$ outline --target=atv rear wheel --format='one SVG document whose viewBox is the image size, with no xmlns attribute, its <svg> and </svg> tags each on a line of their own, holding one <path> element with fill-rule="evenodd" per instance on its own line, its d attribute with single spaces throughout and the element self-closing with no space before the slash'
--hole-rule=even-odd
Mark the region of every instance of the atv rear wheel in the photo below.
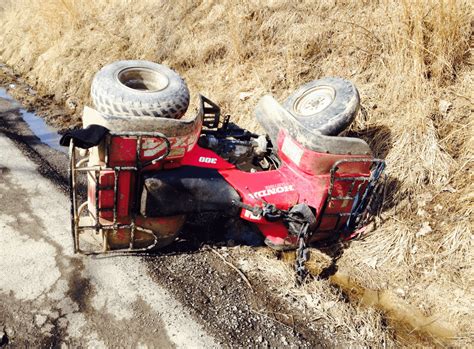
<svg viewBox="0 0 474 349">
<path fill-rule="evenodd" d="M 335 136 L 342 132 L 349 127 L 356 115 L 359 108 L 359 94 L 354 84 L 342 78 L 331 77 L 313 81 L 302 86 L 286 99 L 283 105 L 306 129 L 319 131 L 324 135 Z"/>
<path fill-rule="evenodd" d="M 178 74 L 166 66 L 151 62 L 139 60 L 117 61 L 102 68 L 95 76 L 92 83 L 91 92 L 93 102 L 96 109 L 105 114 L 117 116 L 151 116 L 177 119 L 184 115 L 189 105 L 189 91 L 186 84 Z"/>
</svg>

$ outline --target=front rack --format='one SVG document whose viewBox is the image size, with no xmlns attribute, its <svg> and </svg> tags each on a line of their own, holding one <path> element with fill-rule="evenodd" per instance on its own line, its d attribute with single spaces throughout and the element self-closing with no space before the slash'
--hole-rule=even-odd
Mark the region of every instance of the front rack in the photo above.
<svg viewBox="0 0 474 349">
<path fill-rule="evenodd" d="M 76 160 L 77 148 L 71 139 L 69 150 L 70 165 L 69 170 L 71 213 L 71 227 L 74 253 L 91 254 L 133 252 L 141 252 L 150 250 L 157 245 L 158 239 L 152 230 L 141 228 L 140 230 L 152 236 L 154 243 L 143 248 L 136 248 L 135 237 L 137 228 L 136 221 L 140 183 L 137 175 L 146 167 L 155 164 L 163 160 L 170 154 L 171 149 L 170 140 L 160 132 L 112 132 L 108 134 L 105 156 L 105 166 L 98 165 L 92 166 L 87 166 L 88 156 Z M 125 137 L 136 138 L 135 161 L 134 166 L 109 166 L 109 145 L 113 137 Z M 135 187 L 132 193 L 130 209 L 130 223 L 119 223 L 118 219 L 119 183 L 120 173 L 127 170 L 135 175 Z M 78 177 L 81 173 L 92 177 L 95 181 L 96 188 L 95 193 L 95 212 L 90 212 L 87 201 L 79 205 L 79 192 Z M 142 150 L 142 141 L 144 137 L 163 139 L 166 146 L 164 153 L 153 159 L 142 163 L 140 157 Z M 111 232 L 116 233 L 121 229 L 130 229 L 130 240 L 128 248 L 117 249 L 111 250 L 108 245 L 108 237 Z M 102 250 L 87 252 L 82 249 L 80 243 L 80 235 L 88 231 L 95 231 L 95 237 L 102 237 Z M 113 189 L 113 208 L 99 208 L 99 191 Z M 100 186 L 100 171 L 114 171 L 114 181 L 113 188 Z M 102 211 L 112 211 L 112 224 L 103 224 L 99 218 Z M 82 221 L 87 217 L 82 216 L 86 210 L 91 221 L 88 225 Z"/>
<path fill-rule="evenodd" d="M 385 161 L 380 159 L 344 159 L 336 162 L 332 167 L 330 171 L 330 180 L 327 198 L 323 207 L 316 232 L 319 233 L 339 232 L 343 238 L 348 238 L 361 224 L 366 216 L 367 210 L 371 200 L 374 189 L 378 182 L 385 167 Z M 357 176 L 342 174 L 338 171 L 346 164 L 366 165 L 370 172 L 366 175 L 357 175 Z M 340 212 L 344 211 L 343 206 L 351 203 L 349 212 Z M 333 209 L 339 208 L 339 212 L 333 212 Z M 342 190 L 337 190 L 345 187 L 348 191 Z M 346 191 L 343 195 L 337 192 Z"/>
</svg>

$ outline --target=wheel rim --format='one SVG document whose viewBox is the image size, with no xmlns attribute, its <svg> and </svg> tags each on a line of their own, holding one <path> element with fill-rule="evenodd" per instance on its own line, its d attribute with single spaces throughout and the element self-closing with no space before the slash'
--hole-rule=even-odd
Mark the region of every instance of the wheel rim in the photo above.
<svg viewBox="0 0 474 349">
<path fill-rule="evenodd" d="M 295 101 L 294 107 L 294 111 L 299 115 L 304 116 L 309 116 L 320 112 L 327 108 L 334 101 L 336 93 L 333 87 L 327 86 L 317 86 L 307 91 Z"/>
<path fill-rule="evenodd" d="M 145 92 L 155 92 L 160 91 L 164 89 L 168 86 L 169 82 L 168 78 L 164 75 L 158 72 L 151 69 L 143 68 L 128 68 L 121 71 L 117 74 L 117 80 L 124 86 L 128 88 L 136 91 Z"/>
</svg>

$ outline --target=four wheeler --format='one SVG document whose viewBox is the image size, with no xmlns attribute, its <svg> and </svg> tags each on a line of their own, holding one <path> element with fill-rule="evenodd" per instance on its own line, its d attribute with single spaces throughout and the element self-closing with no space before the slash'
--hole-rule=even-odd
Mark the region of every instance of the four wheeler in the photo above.
<svg viewBox="0 0 474 349">
<path fill-rule="evenodd" d="M 190 98 L 186 84 L 174 71 L 162 65 L 144 61 L 119 61 L 106 66 L 95 75 L 92 85 L 92 98 L 95 108 L 84 108 L 83 129 L 69 132 L 61 142 L 70 146 L 70 168 L 72 215 L 72 232 L 75 252 L 147 251 L 171 244 L 177 237 L 188 216 L 209 212 L 213 212 L 229 220 L 229 230 L 238 225 L 260 233 L 265 244 L 276 250 L 302 249 L 309 243 L 350 238 L 365 220 L 369 203 L 385 162 L 374 158 L 367 143 L 361 139 L 337 136 L 351 124 L 359 108 L 359 94 L 352 82 L 339 78 L 325 78 L 303 85 L 286 99 L 282 105 L 269 95 L 261 98 L 254 112 L 266 135 L 259 135 L 241 128 L 230 122 L 228 116 L 222 118 L 219 107 L 205 96 L 199 96 L 197 113 L 187 112 Z M 81 204 L 81 183 L 87 187 L 87 200 Z M 100 243 L 100 251 L 93 247 Z M 240 238 L 245 242 L 245 233 Z"/>
</svg>

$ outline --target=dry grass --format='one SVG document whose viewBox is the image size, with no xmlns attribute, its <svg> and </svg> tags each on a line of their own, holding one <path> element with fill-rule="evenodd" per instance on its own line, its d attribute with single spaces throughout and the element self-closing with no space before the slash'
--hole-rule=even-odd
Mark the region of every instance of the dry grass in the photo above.
<svg viewBox="0 0 474 349">
<path fill-rule="evenodd" d="M 102 66 L 117 59 L 146 59 L 170 65 L 185 77 L 194 95 L 199 91 L 215 100 L 240 123 L 252 129 L 258 129 L 251 112 L 259 97 L 269 92 L 281 99 L 301 83 L 324 76 L 337 75 L 351 79 L 358 85 L 364 108 L 350 131 L 367 139 L 377 154 L 386 158 L 388 165 L 389 187 L 385 211 L 377 229 L 363 241 L 353 243 L 339 260 L 340 266 L 351 266 L 353 276 L 369 287 L 398 289 L 406 300 L 416 305 L 427 315 L 442 314 L 459 329 L 460 344 L 472 343 L 473 261 L 472 215 L 474 183 L 472 167 L 474 143 L 472 34 L 473 6 L 469 0 L 304 1 L 167 1 L 128 1 L 19 0 L 0 6 L 0 61 L 12 66 L 44 94 L 52 94 L 60 102 L 72 97 L 87 103 L 92 75 Z M 363 343 L 374 345 L 391 342 L 384 332 L 380 316 L 369 310 L 360 310 L 339 302 L 335 296 L 336 309 L 346 309 L 327 320 L 343 322 L 345 330 Z M 302 296 L 317 297 L 328 290 L 315 284 L 315 289 L 301 289 Z M 438 110 L 440 100 L 451 102 L 452 108 L 446 112 Z M 252 96 L 243 102 L 239 98 L 239 92 L 251 92 Z M 361 320 L 359 333 L 348 324 Z M 72 122 L 80 122 L 78 114 Z"/>
<path fill-rule="evenodd" d="M 271 293 L 278 295 L 294 312 L 287 314 L 279 314 L 289 318 L 303 314 L 309 321 L 305 324 L 311 329 L 325 338 L 330 338 L 333 347 L 393 347 L 398 343 L 393 339 L 392 331 L 384 327 L 381 313 L 369 307 L 360 307 L 355 304 L 349 304 L 345 302 L 341 292 L 330 286 L 329 280 L 321 280 L 305 284 L 301 287 L 296 286 L 293 282 L 287 282 L 294 279 L 294 271 L 291 263 L 285 263 L 278 260 L 267 250 L 252 251 L 251 255 L 245 251 L 233 251 L 241 256 L 238 261 L 241 269 L 251 277 L 264 283 Z"/>
</svg>

